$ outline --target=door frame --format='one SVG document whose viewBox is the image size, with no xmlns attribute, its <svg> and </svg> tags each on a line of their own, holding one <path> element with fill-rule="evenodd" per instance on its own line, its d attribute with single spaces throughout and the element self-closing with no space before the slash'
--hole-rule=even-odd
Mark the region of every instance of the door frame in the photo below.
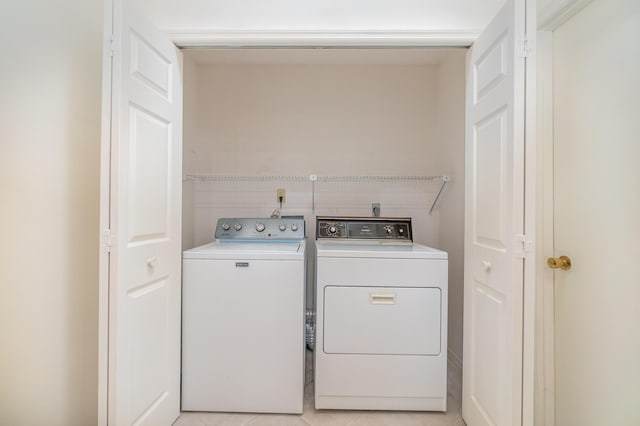
<svg viewBox="0 0 640 426">
<path fill-rule="evenodd" d="M 201 31 L 164 32 L 172 42 L 181 48 L 372 48 L 434 48 L 438 47 L 467 48 L 471 46 L 480 33 L 473 31 L 418 31 L 396 28 L 383 31 L 312 30 L 308 31 Z M 535 361 L 537 353 L 539 328 L 537 309 L 539 299 L 534 290 L 538 285 L 537 270 L 530 261 L 524 272 L 524 291 L 523 336 L 523 388 L 522 425 L 532 426 L 540 411 L 536 395 L 545 395 L 546 384 L 535 381 Z M 109 248 L 111 244 L 111 235 L 102 225 L 109 222 L 110 210 L 110 193 L 100 193 L 100 266 L 99 279 L 98 404 L 98 426 L 108 425 L 108 409 L 109 391 L 108 386 L 109 332 Z M 112 33 L 114 0 L 104 0 L 102 117 L 100 175 L 101 183 L 111 181 L 111 131 L 108 119 L 111 113 L 112 43 L 110 37 Z M 525 163 L 525 194 L 536 194 L 536 187 L 542 161 L 536 162 L 540 149 L 534 150 L 536 143 L 529 143 Z M 526 242 L 536 248 L 536 230 L 541 218 L 536 209 L 537 197 L 530 196 L 525 199 L 525 212 L 534 210 L 536 214 L 525 215 Z M 535 122 L 535 110 L 540 107 L 536 102 L 535 86 L 530 78 L 527 84 L 527 123 L 526 136 L 529 141 L 534 141 L 536 129 L 530 124 Z M 527 28 L 536 28 L 535 1 L 527 0 Z M 562 3 L 587 3 L 592 0 L 563 0 Z M 536 260 L 538 249 L 529 253 L 529 259 Z"/>
<path fill-rule="evenodd" d="M 166 31 L 167 36 L 180 48 L 332 48 L 356 48 L 360 47 L 375 48 L 397 47 L 403 48 L 442 47 L 470 47 L 481 32 L 470 30 L 408 30 L 404 28 L 398 27 L 384 30 L 347 30 L 343 28 L 327 29 L 292 30 L 219 30 L 213 31 L 201 30 Z"/>
<path fill-rule="evenodd" d="M 536 226 L 536 256 L 539 260 L 536 266 L 536 315 L 535 346 L 536 393 L 535 425 L 555 426 L 555 347 L 554 274 L 552 270 L 546 267 L 546 258 L 554 256 L 554 166 L 553 159 L 554 143 L 553 46 L 553 32 L 587 6 L 593 0 L 560 0 L 550 2 L 538 13 L 537 52 L 538 61 L 536 73 L 537 89 L 536 117 L 537 121 L 537 143 L 536 156 L 538 160 L 536 181 L 539 189 L 537 193 Z"/>
<path fill-rule="evenodd" d="M 107 426 L 108 422 L 109 382 L 109 286 L 111 274 L 111 208 L 111 190 L 103 192 L 102 188 L 110 188 L 112 161 L 111 155 L 112 149 L 111 139 L 112 123 L 112 96 L 113 68 L 112 39 L 114 20 L 114 0 L 104 0 L 104 21 L 102 51 L 102 94 L 100 168 L 100 210 L 99 214 L 100 232 L 99 262 L 98 319 L 98 415 L 97 422 L 99 426 Z"/>
</svg>

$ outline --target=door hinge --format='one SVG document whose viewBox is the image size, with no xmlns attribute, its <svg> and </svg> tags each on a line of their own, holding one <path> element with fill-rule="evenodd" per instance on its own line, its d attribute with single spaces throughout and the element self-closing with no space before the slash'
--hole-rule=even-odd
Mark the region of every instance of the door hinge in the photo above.
<svg viewBox="0 0 640 426">
<path fill-rule="evenodd" d="M 115 44 L 114 35 L 110 36 L 108 43 L 108 53 L 110 57 L 113 57 L 116 51 Z"/>
<path fill-rule="evenodd" d="M 111 252 L 114 237 L 111 229 L 104 229 L 102 233 L 102 240 L 101 245 L 106 252 L 109 253 Z"/>
<path fill-rule="evenodd" d="M 524 38 L 519 40 L 518 47 L 519 52 L 519 56 L 522 58 L 527 58 L 532 47 L 527 37 Z"/>
<path fill-rule="evenodd" d="M 532 250 L 533 243 L 530 239 L 529 241 L 524 234 L 517 234 L 515 238 L 514 252 L 516 256 L 520 258 L 525 259 Z"/>
</svg>

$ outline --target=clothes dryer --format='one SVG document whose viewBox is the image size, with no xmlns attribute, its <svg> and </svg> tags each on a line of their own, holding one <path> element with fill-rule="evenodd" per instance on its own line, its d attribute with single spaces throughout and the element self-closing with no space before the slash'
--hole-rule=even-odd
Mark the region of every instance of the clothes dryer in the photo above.
<svg viewBox="0 0 640 426">
<path fill-rule="evenodd" d="M 447 387 L 447 253 L 412 242 L 411 218 L 395 218 L 318 217 L 316 223 L 316 319 L 316 349 L 314 355 L 315 407 L 321 409 L 403 410 L 446 411 Z"/>
</svg>

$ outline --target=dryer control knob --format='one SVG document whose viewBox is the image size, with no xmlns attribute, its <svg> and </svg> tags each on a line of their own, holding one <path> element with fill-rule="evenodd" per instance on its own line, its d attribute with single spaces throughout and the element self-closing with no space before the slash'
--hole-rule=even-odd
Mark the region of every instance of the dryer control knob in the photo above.
<svg viewBox="0 0 640 426">
<path fill-rule="evenodd" d="M 298 225 L 296 224 L 292 224 L 291 226 L 291 230 L 294 231 L 294 232 L 298 230 Z"/>
<path fill-rule="evenodd" d="M 265 225 L 263 223 L 257 222 L 255 226 L 256 231 L 261 232 L 263 232 L 265 229 Z"/>
<path fill-rule="evenodd" d="M 240 231 L 242 229 L 242 225 L 240 224 L 236 224 L 235 223 L 234 228 L 236 231 Z"/>
<path fill-rule="evenodd" d="M 286 225 L 284 224 L 280 224 L 279 226 L 279 230 L 281 231 L 285 231 L 286 229 Z"/>
<path fill-rule="evenodd" d="M 222 226 L 223 230 L 228 231 L 230 229 L 230 225 L 226 223 L 223 223 Z"/>
<path fill-rule="evenodd" d="M 333 225 L 328 228 L 328 232 L 331 234 L 335 234 L 337 231 L 337 227 Z"/>
</svg>

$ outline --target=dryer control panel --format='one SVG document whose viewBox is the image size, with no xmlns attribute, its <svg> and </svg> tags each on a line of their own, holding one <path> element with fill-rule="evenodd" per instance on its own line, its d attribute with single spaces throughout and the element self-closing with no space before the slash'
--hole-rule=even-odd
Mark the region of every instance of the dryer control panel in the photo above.
<svg viewBox="0 0 640 426">
<path fill-rule="evenodd" d="M 411 218 L 375 217 L 334 217 L 318 216 L 316 222 L 316 239 L 326 239 L 346 241 L 352 240 L 413 242 L 412 231 Z"/>
</svg>

